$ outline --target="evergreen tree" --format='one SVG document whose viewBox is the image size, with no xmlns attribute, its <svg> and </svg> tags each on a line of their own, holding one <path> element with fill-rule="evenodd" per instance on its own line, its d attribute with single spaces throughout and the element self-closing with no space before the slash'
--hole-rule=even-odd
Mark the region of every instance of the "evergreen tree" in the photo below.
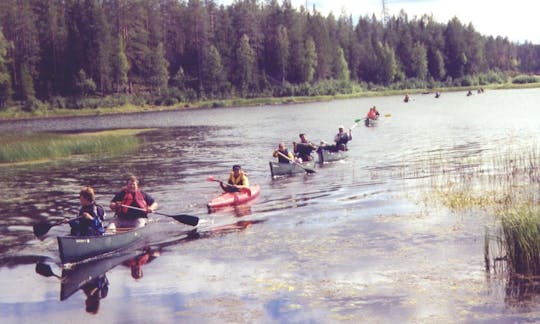
<svg viewBox="0 0 540 324">
<path fill-rule="evenodd" d="M 214 45 L 210 45 L 210 47 L 208 51 L 207 60 L 203 70 L 205 82 L 205 92 L 212 97 L 216 97 L 220 95 L 222 91 L 226 90 L 226 81 L 221 60 L 221 57 L 218 50 Z"/>
<path fill-rule="evenodd" d="M 114 92 L 127 91 L 128 79 L 129 63 L 126 55 L 122 37 L 119 35 L 116 39 L 116 50 L 112 54 L 111 62 L 112 68 L 112 79 L 114 87 Z"/>
<path fill-rule="evenodd" d="M 12 93 L 11 88 L 11 79 L 10 75 L 8 71 L 8 47 L 9 45 L 4 36 L 1 27 L 0 30 L 0 108 L 5 108 L 11 98 Z"/>
<path fill-rule="evenodd" d="M 310 83 L 314 81 L 314 78 L 318 61 L 317 56 L 316 46 L 314 40 L 309 36 L 305 43 L 305 58 L 303 68 L 303 81 Z"/>
<path fill-rule="evenodd" d="M 285 82 L 289 59 L 289 45 L 290 47 L 289 40 L 287 30 L 282 24 L 277 27 L 277 58 L 278 66 L 282 83 Z"/>
<path fill-rule="evenodd" d="M 334 75 L 335 79 L 342 81 L 349 81 L 350 79 L 350 73 L 347 62 L 345 59 L 344 51 L 340 46 L 337 50 L 336 59 L 334 65 Z"/>
<path fill-rule="evenodd" d="M 165 59 L 164 54 L 164 47 L 162 43 L 159 43 L 156 49 L 150 52 L 148 62 L 148 73 L 147 84 L 150 88 L 152 92 L 157 94 L 158 96 L 161 95 L 162 91 L 167 89 L 168 79 L 168 63 Z"/>
<path fill-rule="evenodd" d="M 237 86 L 239 87 L 242 97 L 246 97 L 251 89 L 255 79 L 254 75 L 255 63 L 256 59 L 254 50 L 250 47 L 249 38 L 245 33 L 241 38 L 239 44 L 236 54 L 238 75 L 237 74 L 238 82 Z"/>
</svg>

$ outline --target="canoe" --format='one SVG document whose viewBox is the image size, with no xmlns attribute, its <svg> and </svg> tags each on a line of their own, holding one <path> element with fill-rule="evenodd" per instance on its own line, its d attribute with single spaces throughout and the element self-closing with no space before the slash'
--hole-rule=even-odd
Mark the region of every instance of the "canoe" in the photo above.
<svg viewBox="0 0 540 324">
<path fill-rule="evenodd" d="M 345 159 L 348 155 L 347 151 L 332 151 L 324 149 L 320 147 L 317 152 L 318 156 L 318 163 L 320 164 L 337 161 L 340 160 Z"/>
<path fill-rule="evenodd" d="M 365 126 L 368 127 L 372 127 L 377 125 L 378 119 L 372 119 L 366 118 L 364 121 Z"/>
<path fill-rule="evenodd" d="M 76 262 L 103 254 L 113 252 L 133 244 L 142 238 L 148 232 L 151 225 L 149 225 L 139 228 L 131 229 L 127 231 L 115 234 L 107 234 L 100 236 L 61 236 L 57 237 L 60 257 L 62 263 L 71 263 Z"/>
<path fill-rule="evenodd" d="M 302 167 L 297 164 L 293 163 L 281 163 L 270 161 L 269 164 L 272 178 L 279 176 L 291 175 L 301 173 L 307 173 Z M 300 163 L 305 167 L 309 169 L 313 169 L 315 165 L 315 160 L 310 160 L 312 161 L 307 161 Z"/>
<path fill-rule="evenodd" d="M 254 185 L 249 187 L 251 191 L 251 195 L 248 194 L 248 192 L 223 193 L 217 197 L 213 199 L 207 204 L 208 212 L 210 213 L 214 210 L 220 208 L 230 206 L 234 206 L 245 203 L 254 199 L 260 194 L 260 185 Z"/>
</svg>

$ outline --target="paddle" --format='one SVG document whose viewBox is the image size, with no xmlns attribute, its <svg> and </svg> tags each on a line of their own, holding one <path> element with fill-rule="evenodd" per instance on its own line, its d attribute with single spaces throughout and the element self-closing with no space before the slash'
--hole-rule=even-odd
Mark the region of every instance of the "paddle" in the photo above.
<svg viewBox="0 0 540 324">
<path fill-rule="evenodd" d="M 297 165 L 303 169 L 308 173 L 316 173 L 316 171 L 310 168 L 304 166 L 300 163 L 294 160 L 289 158 L 289 157 L 278 151 L 277 152 L 277 153 L 291 162 Z"/>
<path fill-rule="evenodd" d="M 357 119 L 353 122 L 355 123 L 350 127 L 351 130 L 355 128 L 358 124 L 359 122 L 364 120 L 367 118 L 360 118 L 362 119 Z"/>
<path fill-rule="evenodd" d="M 173 218 L 179 222 L 183 223 L 187 225 L 195 226 L 199 223 L 199 218 L 195 216 L 184 214 L 174 215 L 170 215 L 154 211 L 153 213 L 164 216 Z M 141 208 L 130 206 L 124 205 L 120 205 L 123 207 L 146 212 L 146 210 Z"/>
<path fill-rule="evenodd" d="M 227 182 L 223 182 L 219 180 L 214 178 L 214 176 L 208 176 L 207 181 L 211 181 L 223 183 L 227 186 L 231 187 L 235 187 L 235 186 L 228 183 Z M 250 197 L 251 195 L 251 189 L 246 187 L 240 187 L 239 190 L 240 191 L 246 192 Z"/>
<path fill-rule="evenodd" d="M 50 265 L 44 263 L 38 262 L 40 263 L 37 263 L 35 268 L 35 272 L 43 276 L 48 277 L 54 276 L 55 277 L 62 279 L 62 277 L 54 273 L 51 268 Z"/>
<path fill-rule="evenodd" d="M 46 234 L 52 227 L 65 224 L 67 223 L 64 220 L 53 223 L 45 222 L 38 223 L 33 225 L 33 231 L 35 236 L 40 237 Z"/>
</svg>

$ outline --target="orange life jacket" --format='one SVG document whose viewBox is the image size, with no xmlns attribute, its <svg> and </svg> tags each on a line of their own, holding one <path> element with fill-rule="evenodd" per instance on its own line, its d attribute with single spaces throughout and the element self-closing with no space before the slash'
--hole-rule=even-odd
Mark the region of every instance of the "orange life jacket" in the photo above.
<svg viewBox="0 0 540 324">
<path fill-rule="evenodd" d="M 142 193 L 138 190 L 136 191 L 134 195 L 125 188 L 124 187 L 124 191 L 125 193 L 122 201 L 122 205 L 131 206 L 134 200 L 140 209 L 141 208 L 146 210 L 147 206 L 147 204 Z M 125 214 L 129 211 L 127 207 L 123 207 L 122 209 L 122 213 Z"/>
</svg>

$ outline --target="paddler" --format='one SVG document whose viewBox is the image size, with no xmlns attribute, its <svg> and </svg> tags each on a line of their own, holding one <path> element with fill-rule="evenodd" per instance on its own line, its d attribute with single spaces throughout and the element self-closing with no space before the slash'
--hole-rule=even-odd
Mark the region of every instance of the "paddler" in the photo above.
<svg viewBox="0 0 540 324">
<path fill-rule="evenodd" d="M 245 188 L 249 190 L 249 181 L 247 175 L 243 171 L 240 165 L 236 164 L 233 166 L 228 179 L 227 184 L 225 184 L 221 181 L 219 182 L 222 189 L 226 192 L 236 192 L 241 191 Z"/>
<path fill-rule="evenodd" d="M 146 225 L 148 219 L 147 214 L 155 211 L 158 206 L 157 202 L 148 194 L 139 189 L 139 180 L 133 175 L 128 177 L 126 185 L 122 190 L 115 195 L 110 204 L 110 208 L 116 213 L 114 221 L 109 225 L 108 229 L 123 228 L 131 228 L 142 227 Z"/>
</svg>

